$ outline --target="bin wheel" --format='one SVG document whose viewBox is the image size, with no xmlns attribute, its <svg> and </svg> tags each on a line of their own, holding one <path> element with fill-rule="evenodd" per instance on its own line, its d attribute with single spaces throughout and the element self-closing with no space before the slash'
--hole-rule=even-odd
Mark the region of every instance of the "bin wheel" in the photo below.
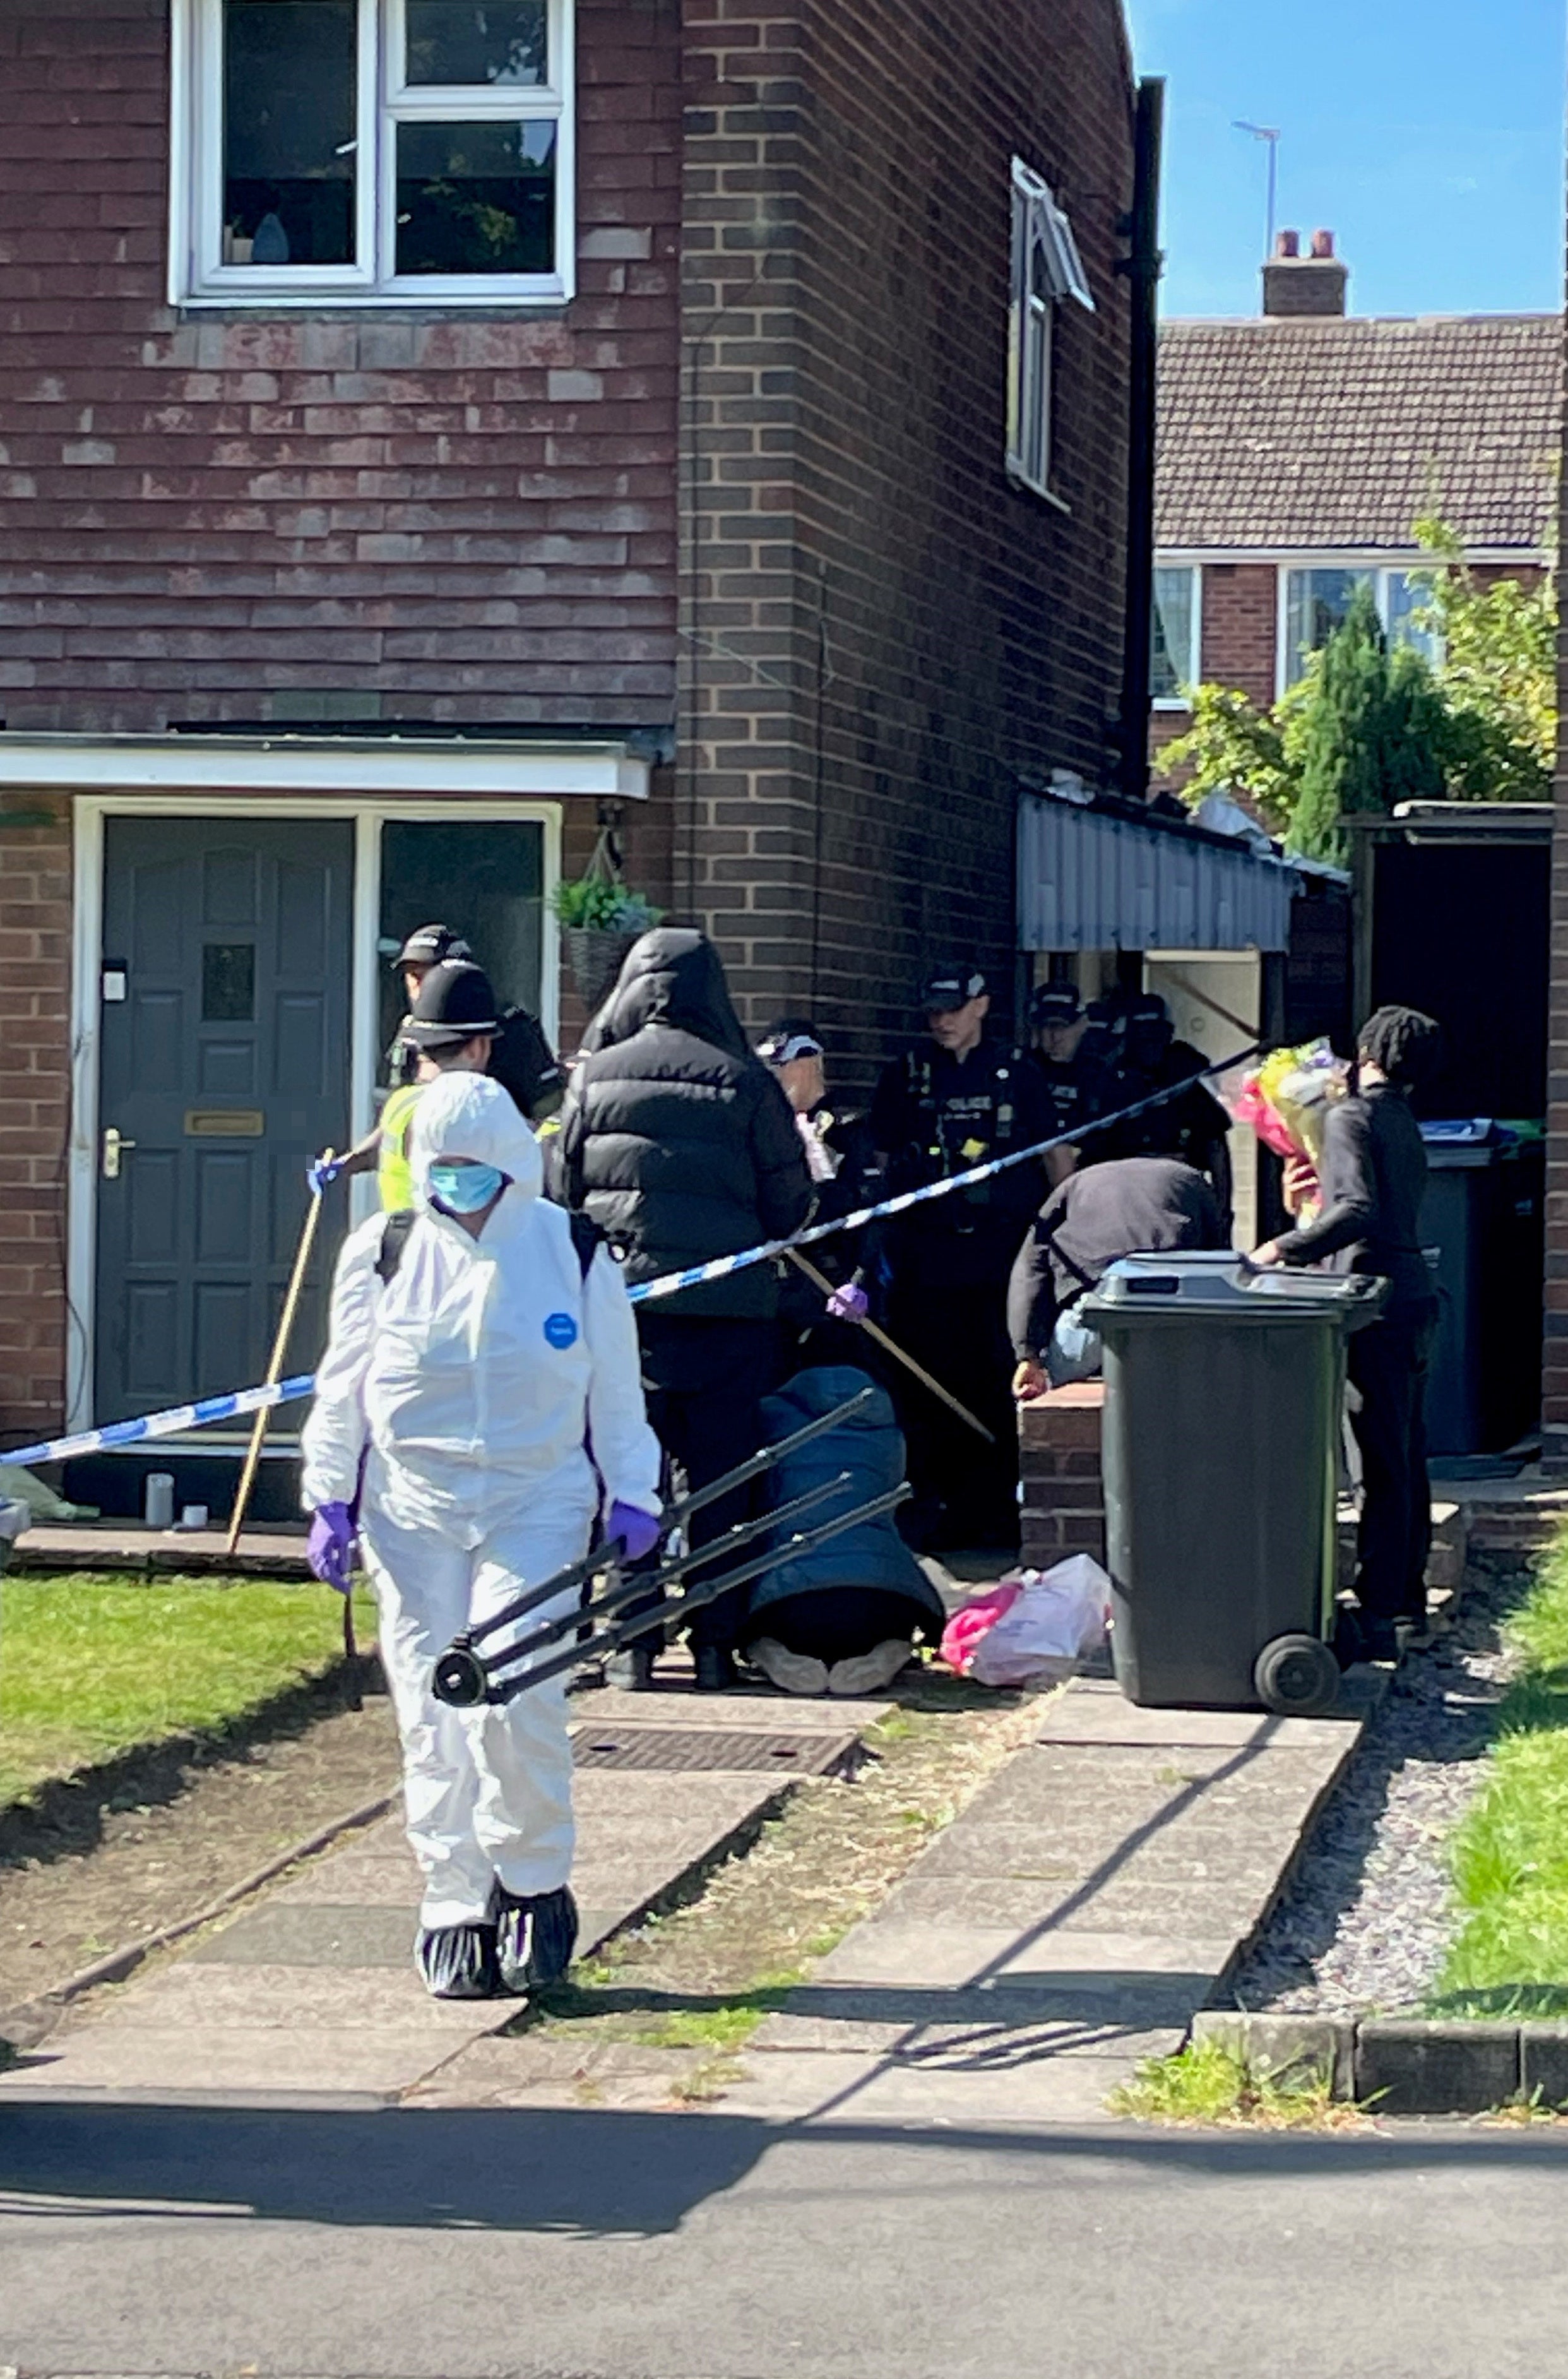
<svg viewBox="0 0 1568 2379">
<path fill-rule="evenodd" d="M 1266 1645 L 1256 1660 L 1253 1675 L 1258 1698 L 1268 1710 L 1283 1716 L 1323 1716 L 1337 1703 L 1341 1681 L 1340 1666 L 1330 1646 L 1318 1637 L 1302 1633 L 1281 1636 Z"/>
</svg>

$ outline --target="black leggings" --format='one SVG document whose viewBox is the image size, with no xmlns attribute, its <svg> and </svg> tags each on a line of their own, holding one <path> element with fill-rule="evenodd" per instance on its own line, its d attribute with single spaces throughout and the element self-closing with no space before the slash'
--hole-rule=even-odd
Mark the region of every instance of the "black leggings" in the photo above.
<svg viewBox="0 0 1568 2379">
<path fill-rule="evenodd" d="M 844 1587 L 790 1596 L 754 1613 L 747 1632 L 752 1641 L 769 1636 L 795 1654 L 820 1659 L 830 1667 L 839 1660 L 861 1657 L 887 1640 L 912 1640 L 923 1615 L 903 1595 L 873 1588 Z"/>
</svg>

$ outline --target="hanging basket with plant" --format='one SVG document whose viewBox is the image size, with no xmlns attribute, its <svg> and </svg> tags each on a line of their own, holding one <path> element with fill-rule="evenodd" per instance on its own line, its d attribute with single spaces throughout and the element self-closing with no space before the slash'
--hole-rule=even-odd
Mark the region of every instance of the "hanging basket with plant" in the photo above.
<svg viewBox="0 0 1568 2379">
<path fill-rule="evenodd" d="M 590 1012 L 596 1012 L 613 986 L 628 951 L 640 937 L 660 923 L 664 912 L 623 883 L 610 829 L 602 830 L 585 875 L 557 886 L 554 897 L 555 912 L 562 928 L 567 959 L 578 993 Z"/>
</svg>

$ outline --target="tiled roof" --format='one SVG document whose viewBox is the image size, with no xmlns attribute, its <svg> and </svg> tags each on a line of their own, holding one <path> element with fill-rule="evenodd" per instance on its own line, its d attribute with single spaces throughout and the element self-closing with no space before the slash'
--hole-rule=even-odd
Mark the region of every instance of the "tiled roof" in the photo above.
<svg viewBox="0 0 1568 2379">
<path fill-rule="evenodd" d="M 1411 523 L 1433 500 L 1468 544 L 1538 549 L 1549 538 L 1561 439 L 1563 327 L 1559 315 L 1168 321 L 1161 332 L 1155 539 L 1161 548 L 1398 548 L 1412 544 Z"/>
</svg>

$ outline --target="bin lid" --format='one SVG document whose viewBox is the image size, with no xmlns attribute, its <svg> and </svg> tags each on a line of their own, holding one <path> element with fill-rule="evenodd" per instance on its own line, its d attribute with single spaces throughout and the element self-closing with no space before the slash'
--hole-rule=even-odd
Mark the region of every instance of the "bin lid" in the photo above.
<svg viewBox="0 0 1568 2379">
<path fill-rule="evenodd" d="M 1133 1321 L 1195 1318 L 1199 1313 L 1223 1322 L 1337 1322 L 1348 1332 L 1375 1318 L 1386 1298 L 1387 1283 L 1376 1278 L 1257 1267 L 1233 1251 L 1176 1251 L 1128 1256 L 1107 1269 L 1096 1290 L 1083 1299 L 1078 1310 L 1088 1320 L 1119 1324 Z"/>
</svg>

